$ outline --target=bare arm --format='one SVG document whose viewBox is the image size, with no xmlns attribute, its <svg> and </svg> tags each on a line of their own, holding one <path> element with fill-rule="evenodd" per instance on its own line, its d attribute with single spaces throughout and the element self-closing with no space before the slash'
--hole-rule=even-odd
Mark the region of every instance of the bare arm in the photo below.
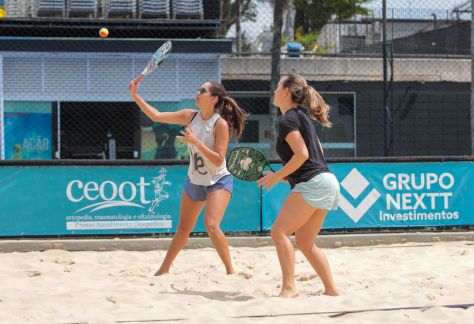
<svg viewBox="0 0 474 324">
<path fill-rule="evenodd" d="M 161 112 L 157 109 L 148 104 L 137 92 L 138 88 L 143 77 L 139 76 L 131 81 L 128 86 L 130 93 L 132 97 L 136 103 L 140 108 L 152 121 L 161 123 L 172 124 L 187 125 L 195 115 L 195 110 L 189 109 L 184 109 L 179 111 L 173 112 Z"/>
<path fill-rule="evenodd" d="M 229 131 L 227 122 L 221 118 L 217 121 L 214 131 L 215 142 L 212 149 L 209 148 L 201 142 L 198 146 L 198 148 L 208 160 L 212 162 L 216 166 L 220 166 L 224 161 L 227 149 L 229 138 Z"/>
<path fill-rule="evenodd" d="M 220 166 L 223 162 L 225 158 L 229 137 L 228 125 L 226 121 L 221 118 L 217 121 L 214 131 L 215 140 L 214 144 L 212 148 L 207 147 L 202 141 L 198 139 L 190 128 L 187 128 L 186 133 L 183 134 L 183 136 L 176 136 L 180 141 L 188 143 L 194 145 L 204 156 L 208 160 L 216 166 Z"/>
<path fill-rule="evenodd" d="M 292 157 L 284 167 L 277 172 L 281 178 L 285 178 L 291 174 L 299 168 L 309 157 L 309 153 L 303 138 L 299 131 L 293 131 L 288 133 L 285 139 L 294 153 Z"/>
<path fill-rule="evenodd" d="M 292 131 L 286 135 L 285 139 L 294 153 L 292 157 L 284 167 L 277 172 L 269 172 L 262 178 L 258 181 L 258 185 L 268 190 L 272 188 L 278 181 L 285 181 L 287 176 L 291 174 L 299 168 L 309 157 L 309 153 L 307 149 L 306 145 L 299 131 Z"/>
</svg>

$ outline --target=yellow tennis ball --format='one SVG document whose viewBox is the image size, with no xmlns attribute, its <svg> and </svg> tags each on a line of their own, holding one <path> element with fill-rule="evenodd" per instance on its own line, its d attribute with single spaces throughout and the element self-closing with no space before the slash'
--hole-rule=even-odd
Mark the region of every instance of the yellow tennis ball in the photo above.
<svg viewBox="0 0 474 324">
<path fill-rule="evenodd" d="M 109 32 L 107 28 L 101 28 L 99 31 L 99 36 L 102 38 L 106 38 L 109 34 Z"/>
</svg>

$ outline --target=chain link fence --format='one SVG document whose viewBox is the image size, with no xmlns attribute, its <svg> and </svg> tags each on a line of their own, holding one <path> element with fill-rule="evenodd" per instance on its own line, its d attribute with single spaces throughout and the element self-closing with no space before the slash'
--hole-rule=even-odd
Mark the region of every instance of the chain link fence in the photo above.
<svg viewBox="0 0 474 324">
<path fill-rule="evenodd" d="M 251 114 L 240 144 L 258 147 L 270 156 L 275 156 L 273 141 L 277 108 L 271 105 L 272 83 L 272 53 L 275 0 L 0 0 L 0 110 L 2 114 L 2 160 L 66 159 L 188 159 L 187 148 L 176 140 L 180 127 L 153 122 L 143 114 L 132 100 L 127 89 L 128 82 L 142 70 L 153 52 L 167 39 L 173 39 L 173 52 L 157 72 L 144 80 L 139 92 L 151 104 L 163 111 L 193 108 L 196 91 L 207 80 L 221 81 L 231 95 Z M 280 74 L 301 73 L 319 91 L 331 106 L 332 129 L 316 127 L 328 157 L 430 156 L 471 155 L 470 92 L 471 74 L 470 45 L 471 1 L 453 0 L 388 1 L 384 11 L 381 1 L 356 0 L 338 1 L 285 0 L 282 17 L 282 34 L 279 46 Z M 108 38 L 99 38 L 100 28 L 108 28 Z"/>
</svg>

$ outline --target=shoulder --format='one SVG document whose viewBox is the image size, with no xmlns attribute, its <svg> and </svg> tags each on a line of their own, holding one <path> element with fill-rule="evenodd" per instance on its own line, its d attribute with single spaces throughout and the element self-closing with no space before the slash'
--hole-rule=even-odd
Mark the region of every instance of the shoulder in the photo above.
<svg viewBox="0 0 474 324">
<path fill-rule="evenodd" d="M 285 114 L 284 117 L 288 119 L 297 119 L 298 117 L 298 111 L 300 110 L 296 109 L 292 109 L 288 110 Z"/>
<path fill-rule="evenodd" d="M 215 129 L 215 132 L 224 132 L 222 131 L 228 132 L 229 128 L 227 121 L 223 118 L 219 118 L 216 122 L 214 129 Z"/>
<path fill-rule="evenodd" d="M 280 124 L 284 125 L 289 124 L 297 124 L 298 126 L 299 122 L 298 111 L 295 109 L 290 109 L 282 116 L 280 120 Z"/>
<path fill-rule="evenodd" d="M 187 126 L 193 120 L 196 115 L 197 115 L 198 111 L 194 109 L 182 109 L 181 112 L 184 116 L 186 121 Z"/>
</svg>

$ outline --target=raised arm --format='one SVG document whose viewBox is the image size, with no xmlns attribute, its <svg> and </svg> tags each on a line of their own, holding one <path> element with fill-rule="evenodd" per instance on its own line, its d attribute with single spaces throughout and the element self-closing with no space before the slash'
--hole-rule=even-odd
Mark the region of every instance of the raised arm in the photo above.
<svg viewBox="0 0 474 324">
<path fill-rule="evenodd" d="M 142 76 L 138 76 L 138 77 L 131 81 L 128 86 L 131 95 L 135 102 L 140 108 L 149 118 L 155 122 L 171 124 L 187 125 L 192 119 L 197 111 L 190 109 L 184 109 L 179 111 L 173 112 L 161 112 L 157 109 L 149 104 L 139 95 L 137 91 L 143 78 Z"/>
</svg>

